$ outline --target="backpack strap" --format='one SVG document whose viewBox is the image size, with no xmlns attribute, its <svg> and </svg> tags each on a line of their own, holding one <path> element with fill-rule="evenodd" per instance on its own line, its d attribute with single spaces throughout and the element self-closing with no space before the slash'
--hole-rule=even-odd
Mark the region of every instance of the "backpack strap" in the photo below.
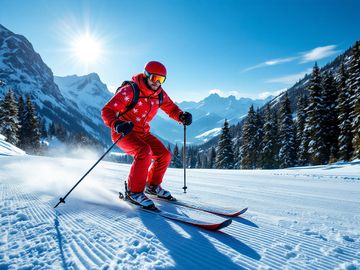
<svg viewBox="0 0 360 270">
<path fill-rule="evenodd" d="M 116 116 L 119 117 L 122 115 L 126 114 L 128 112 L 133 108 L 134 108 L 138 101 L 140 93 L 140 90 L 138 86 L 135 82 L 131 81 L 124 81 L 120 87 L 116 90 L 115 94 L 117 94 L 120 90 L 123 87 L 127 85 L 131 85 L 133 92 L 133 97 L 131 103 L 126 106 L 126 110 L 125 111 L 121 113 L 117 113 Z"/>
<path fill-rule="evenodd" d="M 126 110 L 125 111 L 121 113 L 117 113 L 116 116 L 119 117 L 125 114 L 135 107 L 139 99 L 140 95 L 140 91 L 139 87 L 135 82 L 131 81 L 124 81 L 118 89 L 116 90 L 115 95 L 121 90 L 121 88 L 127 85 L 131 85 L 133 92 L 133 97 L 131 103 L 126 106 Z M 162 105 L 163 101 L 163 91 L 161 91 L 158 96 L 159 103 L 159 107 Z M 143 98 L 147 98 L 145 97 L 140 97 Z"/>
<path fill-rule="evenodd" d="M 163 91 L 161 91 L 158 96 L 159 102 L 159 107 L 162 105 L 163 101 Z"/>
</svg>

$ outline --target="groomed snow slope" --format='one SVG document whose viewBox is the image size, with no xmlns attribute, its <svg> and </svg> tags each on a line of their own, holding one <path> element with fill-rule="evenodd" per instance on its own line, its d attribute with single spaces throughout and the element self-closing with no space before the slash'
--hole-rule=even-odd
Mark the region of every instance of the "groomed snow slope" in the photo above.
<svg viewBox="0 0 360 270">
<path fill-rule="evenodd" d="M 0 157 L 0 269 L 285 269 L 360 269 L 360 162 L 296 169 L 243 171 L 237 170 L 188 170 L 188 194 L 182 194 L 183 171 L 179 169 L 168 169 L 164 186 L 170 189 L 177 198 L 196 203 L 216 205 L 236 209 L 248 206 L 250 210 L 241 218 L 235 218 L 230 226 L 219 232 L 211 232 L 161 218 L 148 213 L 132 210 L 124 203 L 117 199 L 116 190 L 121 190 L 130 166 L 120 164 L 101 162 L 56 211 L 52 208 L 58 201 L 87 170 L 95 160 L 78 160 L 28 156 Z M 163 204 L 168 211 L 180 212 L 193 216 L 201 216 L 197 212 Z M 205 218 L 212 215 L 201 214 Z"/>
<path fill-rule="evenodd" d="M 1 155 L 5 156 L 22 155 L 26 154 L 24 151 L 9 143 L 5 141 L 7 139 L 1 133 L 0 136 L 0 157 Z"/>
</svg>

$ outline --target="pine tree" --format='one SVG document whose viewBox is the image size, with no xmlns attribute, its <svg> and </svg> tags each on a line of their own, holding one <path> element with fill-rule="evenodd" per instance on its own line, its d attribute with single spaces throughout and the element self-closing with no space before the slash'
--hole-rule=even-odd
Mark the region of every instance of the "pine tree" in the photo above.
<svg viewBox="0 0 360 270">
<path fill-rule="evenodd" d="M 295 132 L 294 125 L 291 113 L 290 101 L 286 92 L 281 103 L 280 112 L 280 124 L 279 133 L 280 145 L 279 156 L 280 168 L 285 168 L 294 166 L 296 162 L 296 147 Z"/>
<path fill-rule="evenodd" d="M 307 128 L 306 130 L 307 112 L 306 107 L 307 101 L 307 97 L 304 95 L 299 97 L 297 104 L 297 113 L 296 130 L 297 152 L 298 154 L 297 159 L 297 163 L 300 165 L 307 165 L 309 162 L 308 146 L 309 142 L 309 134 Z"/>
<path fill-rule="evenodd" d="M 240 151 L 241 147 L 241 135 L 237 135 L 237 136 L 234 141 L 234 169 L 240 169 L 241 155 Z"/>
<path fill-rule="evenodd" d="M 351 128 L 351 123 L 350 119 L 351 109 L 349 103 L 350 95 L 347 83 L 348 81 L 348 76 L 343 63 L 340 68 L 340 72 L 338 81 L 338 85 L 339 93 L 337 109 L 339 114 L 338 118 L 339 126 L 339 134 L 338 141 L 339 147 L 338 145 L 339 150 L 338 154 L 339 160 L 349 161 L 351 159 L 353 152 L 352 140 L 353 138 Z"/>
<path fill-rule="evenodd" d="M 322 94 L 322 80 L 319 68 L 316 63 L 313 70 L 308 88 L 309 94 L 309 104 L 307 110 L 308 116 L 305 129 L 306 128 L 309 133 L 310 140 L 309 145 L 310 162 L 313 164 L 323 164 L 328 161 L 326 154 L 325 136 L 324 127 L 324 116 L 325 112 L 324 107 L 324 102 Z"/>
<path fill-rule="evenodd" d="M 172 151 L 170 143 L 168 143 L 167 149 L 171 154 L 172 152 Z"/>
<path fill-rule="evenodd" d="M 56 132 L 55 129 L 55 125 L 53 121 L 49 126 L 48 135 L 50 138 L 54 137 Z"/>
<path fill-rule="evenodd" d="M 18 110 L 17 105 L 15 100 L 13 91 L 9 90 L 5 95 L 4 100 L 1 102 L 0 107 L 0 134 L 4 135 L 7 139 L 8 142 L 17 145 L 19 140 L 18 135 L 19 123 L 18 118 L 18 114 L 17 116 Z"/>
<path fill-rule="evenodd" d="M 257 109 L 256 114 L 256 128 L 255 143 L 257 147 L 255 154 L 256 166 L 257 168 L 261 168 L 262 166 L 262 157 L 261 153 L 263 149 L 263 145 L 262 145 L 264 134 L 263 125 L 264 125 L 263 121 L 264 122 L 262 115 L 259 109 Z"/>
<path fill-rule="evenodd" d="M 24 150 L 26 150 L 30 152 L 31 153 L 38 153 L 40 148 L 40 127 L 38 119 L 36 115 L 35 107 L 34 106 L 29 95 L 28 95 L 26 99 L 26 111 L 24 123 L 24 140 L 23 140 L 25 144 L 24 146 Z"/>
<path fill-rule="evenodd" d="M 296 147 L 298 153 L 299 149 L 303 135 L 304 130 L 305 126 L 306 114 L 306 107 L 307 99 L 305 95 L 302 95 L 298 97 L 297 104 L 297 117 L 295 125 L 296 125 Z"/>
<path fill-rule="evenodd" d="M 24 148 L 25 144 L 24 140 L 25 138 L 25 133 L 24 129 L 25 117 L 26 113 L 24 101 L 23 97 L 20 95 L 18 99 L 18 117 L 19 123 L 18 136 L 19 140 L 17 146 L 22 149 Z"/>
<path fill-rule="evenodd" d="M 353 158 L 360 158 L 360 41 L 357 41 L 352 50 L 352 56 L 351 60 L 349 64 L 349 71 L 348 86 L 352 95 L 350 103 L 351 107 L 351 112 L 350 116 L 352 124 L 352 128 L 353 138 L 352 142 L 354 151 L 353 154 Z"/>
<path fill-rule="evenodd" d="M 241 154 L 241 168 L 244 169 L 255 169 L 256 167 L 256 155 L 257 147 L 256 143 L 255 138 L 257 132 L 256 121 L 256 117 L 255 112 L 253 107 L 252 105 L 249 109 L 242 131 L 242 140 L 241 138 L 242 143 L 240 152 Z"/>
<path fill-rule="evenodd" d="M 274 110 L 272 114 L 273 116 L 273 121 L 274 125 L 273 127 L 275 136 L 274 143 L 275 144 L 274 147 L 275 150 L 274 151 L 275 155 L 274 160 L 274 166 L 275 168 L 279 168 L 279 153 L 280 149 L 279 136 L 279 124 L 278 115 L 277 111 Z"/>
<path fill-rule="evenodd" d="M 178 147 L 179 152 L 178 150 L 180 156 L 180 160 L 181 164 L 183 164 L 184 158 L 184 146 L 182 145 L 180 150 Z M 187 164 L 188 164 L 187 160 L 186 163 Z"/>
<path fill-rule="evenodd" d="M 196 167 L 197 157 L 197 152 L 193 147 L 189 147 L 187 154 L 188 162 L 187 164 L 189 168 L 194 168 Z"/>
<path fill-rule="evenodd" d="M 217 147 L 217 152 L 215 164 L 215 167 L 219 169 L 233 169 L 234 167 L 234 156 L 232 140 L 230 133 L 229 124 L 227 120 L 225 118 L 224 124 Z"/>
<path fill-rule="evenodd" d="M 198 152 L 197 155 L 196 159 L 196 163 L 195 168 L 202 168 L 202 161 L 200 152 Z"/>
<path fill-rule="evenodd" d="M 205 152 L 203 152 L 201 156 L 202 169 L 203 168 L 209 168 L 207 153 Z"/>
<path fill-rule="evenodd" d="M 41 134 L 41 138 L 45 139 L 46 138 L 48 137 L 48 132 L 46 127 L 46 123 L 44 119 L 42 122 L 41 120 L 41 132 L 40 130 Z"/>
<path fill-rule="evenodd" d="M 338 152 L 338 138 L 339 134 L 338 121 L 337 104 L 338 92 L 333 74 L 332 75 L 331 71 L 325 74 L 323 82 L 324 111 L 324 127 L 323 125 L 324 133 L 324 140 L 326 148 L 325 154 L 327 161 L 331 160 L 332 161 L 336 160 Z"/>
<path fill-rule="evenodd" d="M 310 135 L 309 131 L 308 126 L 306 123 L 305 126 L 302 136 L 301 141 L 299 148 L 298 157 L 298 164 L 302 166 L 309 165 L 310 163 L 309 147 L 310 139 Z M 308 120 L 306 119 L 305 121 L 307 122 Z"/>
<path fill-rule="evenodd" d="M 174 148 L 172 157 L 171 166 L 175 168 L 180 168 L 182 167 L 182 163 L 180 157 L 179 149 L 177 145 L 177 143 Z"/>
<path fill-rule="evenodd" d="M 216 152 L 215 147 L 211 147 L 209 159 L 209 168 L 215 168 L 216 154 Z"/>
<path fill-rule="evenodd" d="M 275 154 L 276 148 L 276 139 L 277 133 L 275 128 L 275 120 L 271 111 L 270 106 L 268 103 L 265 109 L 264 124 L 264 133 L 263 140 L 261 146 L 262 147 L 261 154 L 261 162 L 262 166 L 261 167 L 265 169 L 270 169 L 275 168 L 276 164 L 274 161 L 275 160 L 276 152 Z"/>
<path fill-rule="evenodd" d="M 66 142 L 68 138 L 68 134 L 64 126 L 60 124 L 55 124 L 55 129 L 54 136 L 56 136 L 60 141 L 65 142 Z"/>
<path fill-rule="evenodd" d="M 95 142 L 84 133 L 82 132 L 77 132 L 72 136 L 71 140 L 68 141 L 68 143 L 75 146 L 76 147 L 90 147 L 95 145 Z"/>
</svg>

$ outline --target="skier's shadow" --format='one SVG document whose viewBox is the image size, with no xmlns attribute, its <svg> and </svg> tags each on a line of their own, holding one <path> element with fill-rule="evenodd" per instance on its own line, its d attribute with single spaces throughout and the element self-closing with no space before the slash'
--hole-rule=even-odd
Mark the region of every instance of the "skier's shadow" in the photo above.
<svg viewBox="0 0 360 270">
<path fill-rule="evenodd" d="M 237 217 L 233 219 L 233 222 L 237 222 L 243 224 L 243 225 L 247 225 L 255 228 L 259 228 L 259 226 L 251 221 L 242 217 Z"/>
<path fill-rule="evenodd" d="M 60 224 L 58 217 L 58 213 L 55 209 L 55 215 L 54 224 L 56 232 L 57 241 L 59 246 L 61 261 L 62 259 L 62 265 L 64 270 L 68 270 L 63 249 L 63 245 L 62 243 L 63 239 L 59 228 Z"/>
<path fill-rule="evenodd" d="M 144 225 L 153 233 L 169 252 L 171 257 L 175 262 L 176 269 L 245 269 L 234 262 L 230 259 L 230 255 L 226 255 L 220 252 L 222 244 L 235 251 L 256 261 L 260 260 L 261 256 L 253 249 L 232 236 L 220 231 L 216 232 L 207 231 L 203 229 L 179 222 L 174 223 L 184 231 L 180 233 L 169 224 L 175 221 L 166 220 L 154 222 L 146 213 L 142 213 L 140 216 Z M 168 207 L 167 210 L 176 213 L 176 207 Z M 215 247 L 214 243 L 220 242 L 220 248 Z M 184 234 L 190 235 L 188 237 L 184 236 Z"/>
</svg>

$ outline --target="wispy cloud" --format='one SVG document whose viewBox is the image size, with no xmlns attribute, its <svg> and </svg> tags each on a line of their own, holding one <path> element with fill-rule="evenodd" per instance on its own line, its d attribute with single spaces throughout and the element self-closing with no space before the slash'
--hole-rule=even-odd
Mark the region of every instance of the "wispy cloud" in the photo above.
<svg viewBox="0 0 360 270">
<path fill-rule="evenodd" d="M 284 63 L 293 61 L 297 59 L 297 57 L 290 57 L 286 58 L 282 58 L 270 60 L 265 62 L 265 65 L 271 66 L 272 65 L 276 65 Z"/>
<path fill-rule="evenodd" d="M 318 47 L 311 50 L 307 52 L 303 53 L 302 57 L 301 58 L 301 63 L 305 63 L 314 61 L 322 59 L 338 53 L 340 52 L 339 50 L 335 50 L 337 46 L 335 45 L 330 45 L 328 46 Z"/>
<path fill-rule="evenodd" d="M 292 84 L 296 83 L 296 82 L 307 74 L 311 73 L 312 69 L 306 69 L 308 70 L 299 73 L 293 74 L 288 75 L 271 79 L 266 82 L 271 83 L 277 83 L 288 84 Z"/>
<path fill-rule="evenodd" d="M 260 68 L 268 66 L 272 66 L 276 65 L 293 61 L 297 59 L 297 57 L 288 57 L 286 58 L 279 58 L 271 60 L 266 61 L 257 65 L 250 67 L 244 70 L 244 72 Z"/>
<path fill-rule="evenodd" d="M 281 58 L 270 60 L 264 62 L 250 67 L 243 70 L 243 72 L 245 72 L 265 67 L 278 65 L 281 64 L 291 62 L 298 60 L 300 64 L 319 60 L 325 58 L 338 53 L 341 51 L 337 50 L 336 49 L 337 45 L 330 45 L 326 46 L 318 47 L 306 52 L 299 53 L 299 55 L 297 56 Z"/>
</svg>

